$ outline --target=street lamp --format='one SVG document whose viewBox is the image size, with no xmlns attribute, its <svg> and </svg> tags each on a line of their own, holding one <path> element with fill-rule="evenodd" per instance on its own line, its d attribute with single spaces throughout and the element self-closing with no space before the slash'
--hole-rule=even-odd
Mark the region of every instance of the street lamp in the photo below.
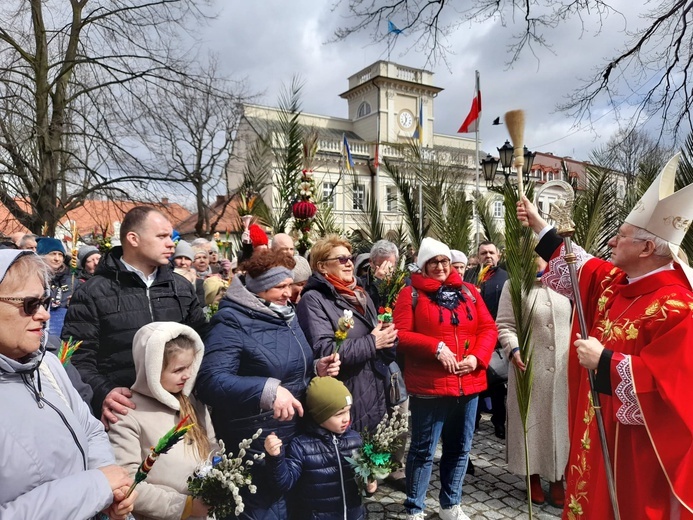
<svg viewBox="0 0 693 520">
<path fill-rule="evenodd" d="M 486 158 L 481 160 L 481 165 L 483 173 L 487 188 L 493 186 L 499 162 L 499 160 L 489 154 L 487 154 Z"/>
<path fill-rule="evenodd" d="M 524 146 L 524 150 L 523 157 L 524 155 L 523 174 L 523 180 L 527 183 L 529 179 L 534 159 L 536 155 L 536 152 L 532 152 L 528 150 L 527 146 Z"/>
<path fill-rule="evenodd" d="M 497 149 L 499 153 L 499 160 L 489 154 L 485 158 L 481 160 L 481 165 L 487 188 L 493 187 L 499 164 L 501 165 L 503 175 L 505 179 L 505 183 L 509 183 L 514 149 L 507 139 L 503 146 Z M 526 184 L 529 180 L 529 176 L 534 158 L 536 154 L 528 150 L 525 145 L 523 157 L 525 161 L 522 170 L 523 179 Z"/>
</svg>

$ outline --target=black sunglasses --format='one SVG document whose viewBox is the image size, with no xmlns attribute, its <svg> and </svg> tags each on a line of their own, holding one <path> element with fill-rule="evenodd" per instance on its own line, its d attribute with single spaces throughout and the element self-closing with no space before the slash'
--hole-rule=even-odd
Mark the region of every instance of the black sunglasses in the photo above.
<svg viewBox="0 0 693 520">
<path fill-rule="evenodd" d="M 0 297 L 0 301 L 16 302 L 21 303 L 24 311 L 28 316 L 32 316 L 36 314 L 41 306 L 46 310 L 48 310 L 52 299 L 51 296 L 39 297 L 28 296 L 23 298 L 15 297 Z"/>
<path fill-rule="evenodd" d="M 354 258 L 353 256 L 343 256 L 339 256 L 334 258 L 329 258 L 323 261 L 325 261 L 325 262 L 329 261 L 338 260 L 340 264 L 344 265 L 348 263 L 348 262 L 352 262 L 353 264 Z"/>
</svg>

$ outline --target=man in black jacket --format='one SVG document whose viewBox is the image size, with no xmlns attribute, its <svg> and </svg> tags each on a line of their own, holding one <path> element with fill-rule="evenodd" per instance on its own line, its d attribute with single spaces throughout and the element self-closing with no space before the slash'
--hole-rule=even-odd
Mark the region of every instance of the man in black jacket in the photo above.
<svg viewBox="0 0 693 520">
<path fill-rule="evenodd" d="M 72 297 L 60 337 L 83 341 L 81 348 L 74 353 L 72 360 L 84 380 L 93 390 L 92 409 L 107 427 L 118 420 L 114 413 L 126 414 L 129 407 L 134 409 L 129 388 L 136 381 L 131 347 L 133 338 L 139 327 L 155 321 L 172 321 L 186 324 L 201 332 L 205 325 L 205 317 L 192 285 L 188 280 L 173 272 L 168 260 L 173 253 L 175 245 L 171 238 L 172 226 L 166 217 L 154 207 L 138 206 L 129 211 L 123 219 L 120 231 L 121 247 L 115 247 L 102 258 L 93 277 L 78 288 Z"/>
<path fill-rule="evenodd" d="M 489 241 L 479 243 L 478 254 L 480 271 L 476 282 L 481 295 L 490 313 L 495 320 L 497 316 L 499 302 L 503 287 L 508 278 L 507 272 L 498 266 L 500 254 L 496 245 Z M 505 402 L 507 391 L 505 384 L 501 383 L 489 388 L 483 395 L 487 395 L 491 398 L 492 408 L 492 421 L 496 438 L 505 439 L 506 406 Z"/>
</svg>

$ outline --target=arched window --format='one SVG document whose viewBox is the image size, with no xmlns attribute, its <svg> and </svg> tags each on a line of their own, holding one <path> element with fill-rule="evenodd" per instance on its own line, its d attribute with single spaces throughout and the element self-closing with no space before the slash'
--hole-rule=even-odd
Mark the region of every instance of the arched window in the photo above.
<svg viewBox="0 0 693 520">
<path fill-rule="evenodd" d="M 369 103 L 365 101 L 360 104 L 360 105 L 358 109 L 357 117 L 360 118 L 365 116 L 371 113 L 371 107 Z"/>
</svg>

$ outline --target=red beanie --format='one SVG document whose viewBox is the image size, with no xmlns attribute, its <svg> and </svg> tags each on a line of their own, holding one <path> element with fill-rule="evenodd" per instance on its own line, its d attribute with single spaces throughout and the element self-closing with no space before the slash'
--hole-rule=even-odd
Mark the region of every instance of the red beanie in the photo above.
<svg viewBox="0 0 693 520">
<path fill-rule="evenodd" d="M 250 240 L 254 248 L 263 245 L 267 246 L 269 244 L 269 240 L 267 235 L 260 226 L 256 224 L 249 225 Z"/>
</svg>

